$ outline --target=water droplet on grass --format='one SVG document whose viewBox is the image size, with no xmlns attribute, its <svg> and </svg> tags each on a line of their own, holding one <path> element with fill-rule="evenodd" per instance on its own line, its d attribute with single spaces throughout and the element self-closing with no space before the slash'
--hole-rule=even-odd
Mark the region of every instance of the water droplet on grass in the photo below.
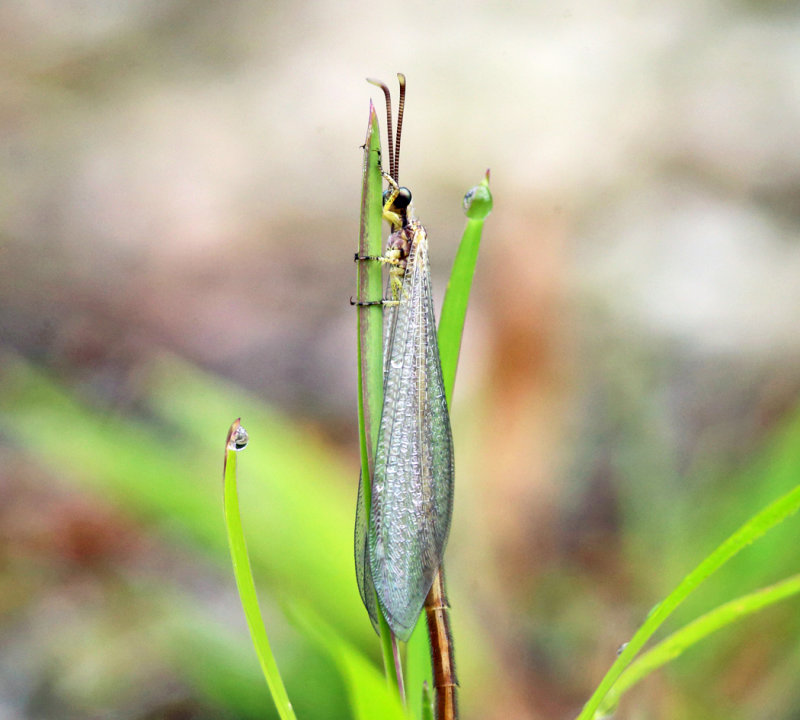
<svg viewBox="0 0 800 720">
<path fill-rule="evenodd" d="M 235 451 L 239 451 L 243 449 L 247 446 L 249 439 L 247 432 L 241 425 L 234 430 L 229 443 L 229 449 Z"/>
</svg>

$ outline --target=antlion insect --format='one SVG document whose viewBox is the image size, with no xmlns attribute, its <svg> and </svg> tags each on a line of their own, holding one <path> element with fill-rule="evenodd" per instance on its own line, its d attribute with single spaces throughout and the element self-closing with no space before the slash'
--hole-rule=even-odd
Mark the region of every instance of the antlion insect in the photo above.
<svg viewBox="0 0 800 720">
<path fill-rule="evenodd" d="M 377 627 L 376 595 L 388 624 L 398 638 L 407 642 L 425 604 L 433 655 L 438 718 L 456 718 L 456 683 L 443 580 L 439 573 L 451 523 L 454 481 L 453 444 L 437 340 L 430 276 L 427 233 L 412 211 L 410 190 L 398 184 L 399 153 L 405 95 L 405 77 L 399 73 L 400 89 L 396 141 L 393 147 L 390 91 L 385 84 L 369 80 L 383 90 L 386 99 L 389 173 L 383 173 L 388 185 L 384 195 L 383 215 L 392 228 L 384 257 L 355 256 L 357 261 L 380 261 L 390 266 L 386 300 L 357 302 L 361 305 L 384 304 L 384 397 L 371 488 L 371 509 L 367 520 L 360 480 L 356 520 L 355 557 L 359 591 L 372 620 Z"/>
</svg>

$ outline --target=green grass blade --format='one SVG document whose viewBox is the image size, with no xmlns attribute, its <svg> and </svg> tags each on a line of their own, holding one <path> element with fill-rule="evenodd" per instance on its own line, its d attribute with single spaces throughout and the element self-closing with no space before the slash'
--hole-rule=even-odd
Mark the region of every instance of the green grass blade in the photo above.
<svg viewBox="0 0 800 720">
<path fill-rule="evenodd" d="M 377 436 L 383 402 L 383 311 L 381 305 L 357 306 L 358 368 L 358 415 L 361 462 L 366 518 L 370 517 L 371 497 L 371 485 Z M 382 178 L 380 164 L 380 131 L 374 107 L 370 101 L 370 111 L 364 151 L 359 241 L 359 255 L 377 257 L 382 255 Z M 357 300 L 361 302 L 382 299 L 382 270 L 379 262 L 357 262 Z M 398 677 L 399 669 L 395 668 L 390 629 L 376 599 L 380 639 L 387 681 L 400 692 Z"/>
<path fill-rule="evenodd" d="M 225 520 L 234 572 L 241 601 L 252 640 L 265 678 L 279 714 L 282 720 L 297 720 L 294 712 L 269 643 L 259 606 L 240 516 L 236 477 L 237 453 L 241 448 L 235 446 L 236 434 L 242 427 L 237 419 L 231 426 L 226 441 L 224 469 L 224 502 Z"/>
<path fill-rule="evenodd" d="M 381 305 L 357 306 L 359 410 L 359 436 L 361 452 L 363 478 L 371 477 L 375 447 L 383 402 L 383 369 L 382 365 L 383 331 L 383 311 Z M 380 165 L 380 131 L 374 108 L 370 102 L 369 122 L 364 148 L 362 192 L 359 241 L 359 255 L 377 257 L 382 255 L 382 179 Z M 357 262 L 357 300 L 361 302 L 382 299 L 382 268 L 379 262 Z M 368 507 L 370 500 L 370 487 L 365 483 L 365 494 Z"/>
<path fill-rule="evenodd" d="M 638 652 L 675 609 L 706 579 L 740 551 L 800 509 L 800 484 L 752 517 L 702 561 L 678 586 L 667 598 L 652 609 L 647 618 L 609 670 L 579 715 L 577 720 L 587 720 L 593 718 L 600 705 Z"/>
<path fill-rule="evenodd" d="M 686 650 L 704 638 L 724 627 L 742 619 L 780 601 L 800 593 L 800 573 L 770 586 L 727 602 L 698 618 L 666 638 L 631 664 L 622 674 L 606 696 L 595 714 L 596 720 L 610 716 L 614 711 L 624 693 L 655 670 L 678 657 Z"/>
<path fill-rule="evenodd" d="M 456 256 L 448 283 L 442 308 L 438 331 L 438 342 L 447 400 L 451 403 L 468 302 L 475 270 L 484 222 L 492 208 L 492 198 L 489 188 L 489 173 L 488 169 L 481 183 L 467 192 L 463 201 L 468 220 Z"/>
</svg>

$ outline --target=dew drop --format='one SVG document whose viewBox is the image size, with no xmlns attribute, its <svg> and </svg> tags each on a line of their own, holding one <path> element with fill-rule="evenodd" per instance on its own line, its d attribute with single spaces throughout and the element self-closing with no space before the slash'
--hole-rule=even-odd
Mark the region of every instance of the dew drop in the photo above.
<svg viewBox="0 0 800 720">
<path fill-rule="evenodd" d="M 485 178 L 480 184 L 470 189 L 464 197 L 463 204 L 465 214 L 471 219 L 482 220 L 492 211 L 493 201 L 489 186 L 489 171 L 487 171 Z"/>
<path fill-rule="evenodd" d="M 235 451 L 239 451 L 243 449 L 247 446 L 249 438 L 247 431 L 242 426 L 238 426 L 231 436 L 229 443 L 229 449 Z"/>
</svg>

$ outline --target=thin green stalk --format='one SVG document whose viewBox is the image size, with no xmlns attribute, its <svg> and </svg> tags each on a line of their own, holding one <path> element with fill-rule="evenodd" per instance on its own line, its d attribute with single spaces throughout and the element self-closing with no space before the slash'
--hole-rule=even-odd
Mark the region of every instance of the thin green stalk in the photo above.
<svg viewBox="0 0 800 720">
<path fill-rule="evenodd" d="M 706 579 L 740 551 L 800 509 L 800 484 L 753 516 L 700 563 L 678 586 L 667 598 L 652 609 L 645 621 L 608 671 L 595 691 L 578 716 L 576 720 L 589 720 L 595 717 L 595 713 L 623 672 L 631 663 L 637 653 L 676 608 Z"/>
<path fill-rule="evenodd" d="M 444 382 L 448 405 L 451 403 L 467 308 L 479 250 L 484 221 L 491 211 L 493 202 L 489 187 L 489 170 L 479 184 L 466 193 L 464 200 L 464 209 L 468 219 L 454 262 L 448 283 L 442 308 L 438 331 L 438 342 Z"/>
<path fill-rule="evenodd" d="M 224 469 L 224 507 L 226 527 L 235 577 L 242 605 L 252 640 L 264 675 L 281 720 L 297 720 L 269 644 L 259 605 L 240 517 L 236 477 L 237 459 L 237 451 L 243 448 L 246 441 L 246 436 L 238 419 L 231 425 L 226 442 Z"/>
<path fill-rule="evenodd" d="M 378 430 L 383 402 L 383 313 L 381 305 L 357 306 L 358 368 L 358 414 L 361 467 L 366 518 L 370 517 L 371 487 Z M 371 102 L 364 152 L 359 242 L 359 256 L 379 257 L 382 253 L 382 180 L 380 164 L 380 131 L 375 111 Z M 382 297 L 382 269 L 378 262 L 357 262 L 357 301 L 371 301 Z M 382 654 L 388 683 L 400 692 L 402 668 L 395 664 L 391 632 L 376 597 L 376 603 Z"/>
<path fill-rule="evenodd" d="M 655 670 L 678 657 L 686 650 L 704 638 L 724 627 L 742 619 L 780 601 L 800 593 L 800 573 L 779 582 L 728 602 L 714 609 L 693 621 L 666 638 L 631 664 L 622 674 L 606 696 L 595 714 L 595 720 L 610 716 L 615 710 L 623 694 Z"/>
</svg>

